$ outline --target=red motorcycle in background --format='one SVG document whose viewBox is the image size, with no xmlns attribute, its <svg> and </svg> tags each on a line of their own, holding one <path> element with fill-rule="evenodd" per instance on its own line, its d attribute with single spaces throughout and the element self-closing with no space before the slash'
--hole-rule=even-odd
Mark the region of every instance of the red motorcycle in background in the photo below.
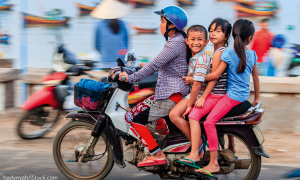
<svg viewBox="0 0 300 180">
<path fill-rule="evenodd" d="M 34 139 L 38 138 L 42 136 L 51 130 L 59 118 L 60 114 L 65 111 L 71 111 L 80 108 L 75 106 L 73 102 L 73 93 L 74 89 L 73 87 L 73 83 L 69 81 L 69 76 L 73 76 L 88 75 L 88 74 L 84 72 L 91 70 L 94 64 L 94 61 L 86 60 L 88 61 L 80 61 L 76 59 L 74 55 L 67 51 L 62 44 L 59 44 L 57 51 L 54 57 L 54 71 L 50 74 L 43 77 L 42 80 L 44 87 L 33 94 L 23 103 L 21 109 L 27 111 L 20 120 L 17 128 L 17 132 L 21 138 L 26 139 Z M 89 75 L 90 77 L 94 76 Z"/>
</svg>

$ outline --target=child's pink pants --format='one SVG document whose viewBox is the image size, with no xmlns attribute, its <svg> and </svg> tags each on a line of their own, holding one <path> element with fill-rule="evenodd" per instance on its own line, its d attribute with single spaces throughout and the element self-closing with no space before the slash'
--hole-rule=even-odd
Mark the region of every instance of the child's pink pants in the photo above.
<svg viewBox="0 0 300 180">
<path fill-rule="evenodd" d="M 206 133 L 208 141 L 210 151 L 217 151 L 218 149 L 218 138 L 215 124 L 224 116 L 234 107 L 241 103 L 241 102 L 230 99 L 227 94 L 224 96 L 210 94 L 206 99 L 203 107 L 199 108 L 193 107 L 190 114 L 189 113 L 189 118 L 199 121 L 204 116 L 210 111 L 211 111 L 208 116 L 206 121 L 204 122 L 204 126 Z"/>
</svg>

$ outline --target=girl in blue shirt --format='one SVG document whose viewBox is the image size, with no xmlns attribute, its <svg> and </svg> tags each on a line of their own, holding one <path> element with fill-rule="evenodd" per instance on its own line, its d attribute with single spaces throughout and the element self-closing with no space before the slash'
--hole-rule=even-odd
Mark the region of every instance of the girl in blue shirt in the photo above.
<svg viewBox="0 0 300 180">
<path fill-rule="evenodd" d="M 218 164 L 218 139 L 215 124 L 234 107 L 248 99 L 250 92 L 250 78 L 251 72 L 253 77 L 255 93 L 255 97 L 252 105 L 255 106 L 259 101 L 259 83 L 257 65 L 256 67 L 257 56 L 255 52 L 247 48 L 251 41 L 255 30 L 253 23 L 250 20 L 240 19 L 235 22 L 233 26 L 233 30 L 232 34 L 234 38 L 234 49 L 231 49 L 224 51 L 221 57 L 221 62 L 219 66 L 216 71 L 206 76 L 206 81 L 217 80 L 228 66 L 228 73 L 227 88 L 226 95 L 217 103 L 208 116 L 206 122 L 205 120 L 204 126 L 207 136 L 209 145 L 210 155 L 210 162 L 207 166 L 202 169 L 196 170 L 196 172 L 204 174 L 211 176 L 211 173 L 219 172 L 220 168 Z"/>
</svg>

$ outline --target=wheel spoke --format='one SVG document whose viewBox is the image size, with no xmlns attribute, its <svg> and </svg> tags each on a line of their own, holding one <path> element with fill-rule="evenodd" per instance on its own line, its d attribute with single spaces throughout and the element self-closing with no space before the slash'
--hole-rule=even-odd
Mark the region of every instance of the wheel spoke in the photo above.
<svg viewBox="0 0 300 180">
<path fill-rule="evenodd" d="M 108 160 L 108 156 L 104 156 L 98 160 L 94 160 L 101 156 L 95 156 L 89 160 L 93 159 L 93 161 L 83 162 L 67 162 L 67 160 L 75 160 L 76 159 L 75 155 L 75 151 L 81 152 L 84 147 L 89 140 L 92 129 L 93 128 L 89 128 L 81 126 L 78 126 L 71 129 L 62 137 L 60 145 L 58 151 L 61 155 L 61 163 L 64 168 L 71 174 L 76 177 L 84 178 L 91 178 L 97 176 L 102 172 L 106 165 Z M 105 151 L 106 143 L 104 139 L 100 137 L 94 148 L 89 150 L 89 155 L 97 155 L 102 153 Z M 72 158 L 70 159 L 70 155 Z"/>
<path fill-rule="evenodd" d="M 236 155 L 238 158 L 239 159 L 250 159 L 251 162 L 248 168 L 249 169 L 235 169 L 229 174 L 215 174 L 216 178 L 217 176 L 219 180 L 224 180 L 228 179 L 233 180 L 240 180 L 242 179 L 247 180 L 251 180 L 249 179 L 252 175 L 250 174 L 255 173 L 254 165 L 255 167 L 253 159 L 255 155 L 255 154 L 251 152 L 252 150 L 246 142 L 240 138 L 236 136 L 232 135 L 234 138 L 234 142 L 236 151 Z M 227 137 L 229 134 L 225 134 L 224 136 L 225 142 L 225 149 L 229 148 L 228 147 L 229 141 Z"/>
</svg>

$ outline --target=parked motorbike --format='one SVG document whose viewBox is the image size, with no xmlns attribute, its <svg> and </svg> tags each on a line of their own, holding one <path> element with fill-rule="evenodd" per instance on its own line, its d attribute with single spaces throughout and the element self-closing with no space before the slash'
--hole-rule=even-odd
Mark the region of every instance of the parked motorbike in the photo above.
<svg viewBox="0 0 300 180">
<path fill-rule="evenodd" d="M 289 77 L 295 77 L 300 76 L 300 45 L 294 44 L 290 47 L 291 52 L 293 55 L 292 60 L 291 58 L 291 62 L 288 69 L 288 73 Z"/>
<path fill-rule="evenodd" d="M 124 119 L 125 115 L 129 109 L 128 98 L 129 92 L 133 85 L 123 81 L 119 81 L 119 76 L 120 70 L 123 71 L 124 64 L 118 62 L 119 67 L 110 69 L 109 80 L 117 83 L 117 85 L 107 91 L 103 99 L 104 103 L 100 111 L 71 112 L 64 119 L 71 121 L 62 127 L 55 137 L 53 145 L 53 154 L 56 165 L 63 175 L 69 179 L 75 180 L 84 179 L 104 179 L 110 172 L 115 162 L 121 169 L 126 167 L 125 161 L 135 166 L 147 158 L 150 154 L 148 150 L 128 127 Z M 228 113 L 233 116 L 224 118 L 216 124 L 219 138 L 219 159 L 220 171 L 214 176 L 220 179 L 239 179 L 252 180 L 256 179 L 259 175 L 261 167 L 261 156 L 269 158 L 270 156 L 264 151 L 263 146 L 264 138 L 258 126 L 261 123 L 264 110 L 260 108 L 260 102 L 257 106 L 243 110 L 243 113 L 238 113 L 235 109 Z M 160 147 L 167 157 L 168 163 L 164 165 L 139 168 L 140 170 L 159 175 L 161 179 L 179 179 L 190 178 L 199 179 L 199 177 L 193 174 L 195 169 L 190 167 L 183 167 L 177 163 L 178 159 L 188 156 L 191 149 L 191 144 L 184 134 L 165 116 L 164 120 L 167 124 L 164 129 L 157 130 L 154 123 L 149 123 L 147 126 Z M 236 155 L 225 147 L 228 143 L 225 135 L 231 135 L 235 138 Z M 208 165 L 210 154 L 207 150 L 202 166 Z M 161 131 L 166 131 L 166 135 L 159 135 Z M 131 72 L 126 69 L 127 74 Z M 126 143 L 122 143 L 121 138 Z"/>
<path fill-rule="evenodd" d="M 72 111 L 80 108 L 74 105 L 73 95 L 74 89 L 74 84 L 69 81 L 69 76 L 73 76 L 88 75 L 85 71 L 91 70 L 94 64 L 94 61 L 80 61 L 75 58 L 71 53 L 66 50 L 62 44 L 59 44 L 56 53 L 54 57 L 54 71 L 50 74 L 43 77 L 42 80 L 44 87 L 33 94 L 25 101 L 21 108 L 23 110 L 27 111 L 24 116 L 20 120 L 18 126 L 17 131 L 20 137 L 24 139 L 33 139 L 38 138 L 42 136 L 51 130 L 56 123 L 59 118 L 60 114 L 64 112 Z M 93 78 L 90 74 L 89 76 Z"/>
<path fill-rule="evenodd" d="M 44 87 L 33 94 L 25 101 L 21 108 L 23 110 L 27 111 L 22 117 L 18 123 L 17 132 L 20 137 L 27 140 L 32 139 L 40 138 L 52 129 L 58 121 L 60 115 L 76 110 L 80 110 L 82 109 L 74 104 L 74 83 L 69 80 L 69 76 L 74 76 L 87 75 L 92 78 L 96 78 L 95 77 L 85 72 L 92 70 L 95 62 L 90 60 L 79 60 L 61 44 L 59 44 L 57 51 L 54 57 L 54 71 L 50 74 L 43 77 L 42 80 Z M 155 73 L 154 75 L 150 76 L 132 88 L 128 98 L 131 107 L 142 101 L 148 97 L 154 94 L 154 92 L 158 75 Z M 106 77 L 101 81 L 107 82 Z"/>
</svg>

